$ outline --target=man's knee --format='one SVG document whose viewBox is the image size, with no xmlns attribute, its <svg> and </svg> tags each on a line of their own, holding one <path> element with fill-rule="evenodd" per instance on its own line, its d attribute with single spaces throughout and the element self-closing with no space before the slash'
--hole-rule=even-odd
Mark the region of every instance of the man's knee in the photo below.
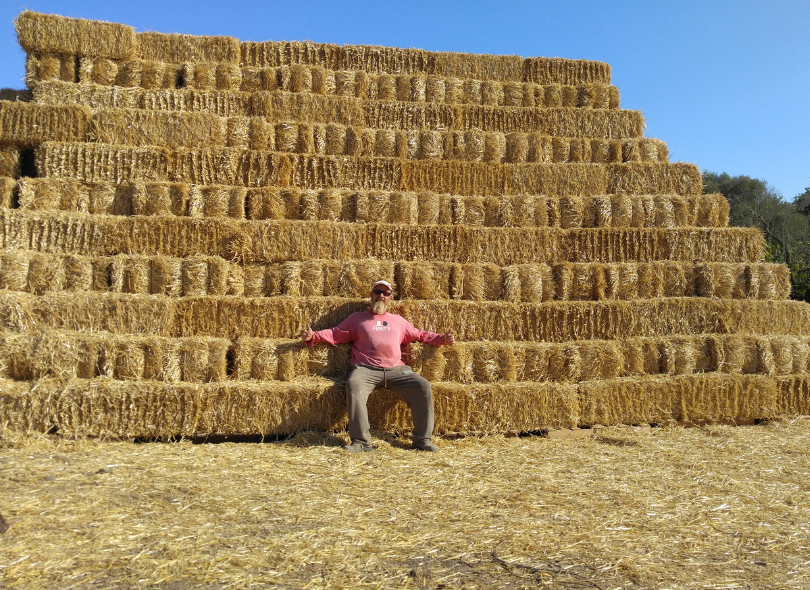
<svg viewBox="0 0 810 590">
<path fill-rule="evenodd" d="M 422 394 L 427 397 L 431 396 L 432 388 L 430 381 L 420 375 L 414 373 L 415 380 L 421 390 Z"/>
</svg>

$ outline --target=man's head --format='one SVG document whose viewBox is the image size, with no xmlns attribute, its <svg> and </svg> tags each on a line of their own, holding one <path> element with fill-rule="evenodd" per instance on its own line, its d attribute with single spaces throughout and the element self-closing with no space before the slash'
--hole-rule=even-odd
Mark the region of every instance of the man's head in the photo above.
<svg viewBox="0 0 810 590">
<path fill-rule="evenodd" d="M 384 280 L 375 281 L 370 294 L 371 306 L 372 310 L 375 314 L 380 315 L 386 312 L 392 296 L 392 288 L 390 283 Z"/>
</svg>

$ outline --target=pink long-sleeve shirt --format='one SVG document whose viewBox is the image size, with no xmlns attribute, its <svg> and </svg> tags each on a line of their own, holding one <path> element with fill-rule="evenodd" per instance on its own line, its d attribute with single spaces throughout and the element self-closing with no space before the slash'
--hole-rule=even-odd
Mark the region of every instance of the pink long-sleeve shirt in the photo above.
<svg viewBox="0 0 810 590">
<path fill-rule="evenodd" d="M 370 309 L 352 314 L 336 327 L 313 332 L 313 338 L 306 344 L 325 343 L 335 345 L 351 342 L 351 363 L 390 368 L 403 365 L 402 358 L 401 345 L 416 341 L 438 346 L 444 343 L 444 335 L 417 329 L 400 315 L 386 313 L 377 316 Z"/>
</svg>

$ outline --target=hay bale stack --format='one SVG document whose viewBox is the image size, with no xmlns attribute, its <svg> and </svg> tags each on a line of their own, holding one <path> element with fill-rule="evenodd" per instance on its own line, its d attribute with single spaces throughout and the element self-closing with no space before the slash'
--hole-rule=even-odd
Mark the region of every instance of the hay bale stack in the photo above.
<svg viewBox="0 0 810 590">
<path fill-rule="evenodd" d="M 692 164 L 670 163 L 665 142 L 644 137 L 641 112 L 622 110 L 606 64 L 574 60 L 457 54 L 408 49 L 291 42 L 240 42 L 234 38 L 138 33 L 126 26 L 23 12 L 16 22 L 31 92 L 0 95 L 0 371 L 0 424 L 83 435 L 166 436 L 204 432 L 282 434 L 302 428 L 345 427 L 342 387 L 350 360 L 349 347 L 304 346 L 294 338 L 304 324 L 329 328 L 360 308 L 374 279 L 391 281 L 397 299 L 391 309 L 425 330 L 456 332 L 455 347 L 411 346 L 406 357 L 416 371 L 434 381 L 437 432 L 500 432 L 639 422 L 762 418 L 807 411 L 810 306 L 789 300 L 789 274 L 784 266 L 762 263 L 762 235 L 756 230 L 728 227 L 729 206 L 723 195 L 703 195 L 699 170 Z M 401 431 L 411 427 L 406 406 L 388 391 L 372 395 L 369 414 L 376 426 Z"/>
</svg>

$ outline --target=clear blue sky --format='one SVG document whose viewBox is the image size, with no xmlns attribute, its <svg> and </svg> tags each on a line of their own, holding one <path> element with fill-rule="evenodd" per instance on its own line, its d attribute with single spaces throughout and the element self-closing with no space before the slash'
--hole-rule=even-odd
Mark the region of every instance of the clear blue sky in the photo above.
<svg viewBox="0 0 810 590">
<path fill-rule="evenodd" d="M 696 163 L 702 170 L 748 175 L 766 180 L 789 201 L 810 185 L 810 0 L 700 0 L 483 2 L 472 0 L 417 2 L 280 1 L 142 0 L 114 3 L 109 0 L 1 0 L 0 5 L 0 87 L 24 88 L 24 54 L 16 43 L 12 20 L 23 9 L 129 24 L 140 31 L 176 32 L 203 35 L 230 35 L 243 40 L 308 40 L 344 44 L 371 44 L 422 48 L 428 50 L 593 59 L 610 63 L 614 82 L 621 92 L 623 108 L 642 110 L 647 122 L 647 135 L 667 141 L 672 160 Z"/>
</svg>

